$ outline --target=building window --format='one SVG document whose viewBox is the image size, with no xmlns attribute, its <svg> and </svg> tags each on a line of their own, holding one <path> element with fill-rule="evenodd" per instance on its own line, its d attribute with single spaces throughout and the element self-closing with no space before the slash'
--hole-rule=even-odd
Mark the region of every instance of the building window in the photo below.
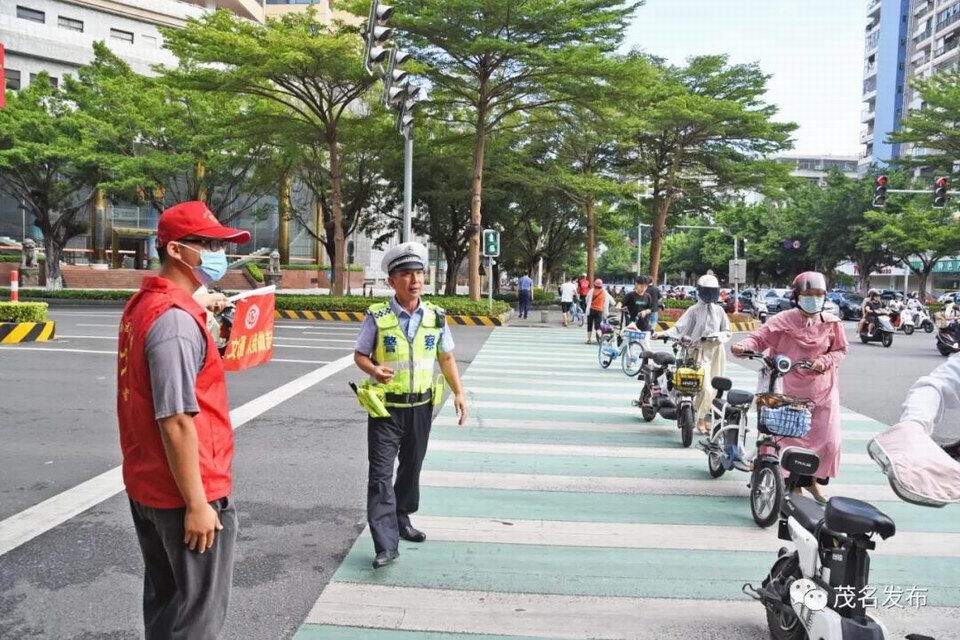
<svg viewBox="0 0 960 640">
<path fill-rule="evenodd" d="M 134 40 L 134 33 L 117 29 L 111 28 L 110 32 L 111 38 L 133 44 Z"/>
<path fill-rule="evenodd" d="M 143 42 L 143 44 L 149 46 L 154 47 L 158 46 L 158 40 L 156 36 L 144 34 L 141 34 L 141 38 Z"/>
<path fill-rule="evenodd" d="M 84 32 L 84 25 L 83 21 L 62 16 L 58 16 L 58 26 L 62 28 L 79 32 Z"/>
<path fill-rule="evenodd" d="M 52 87 L 57 88 L 58 86 L 58 78 L 53 76 L 48 76 L 48 79 Z M 36 82 L 38 75 L 39 74 L 33 73 L 30 76 L 30 83 L 32 84 Z"/>
<path fill-rule="evenodd" d="M 45 12 L 18 5 L 16 8 L 17 10 L 17 17 L 23 19 L 45 24 Z"/>
<path fill-rule="evenodd" d="M 19 90 L 21 87 L 21 72 L 18 70 L 4 68 L 6 90 Z"/>
</svg>

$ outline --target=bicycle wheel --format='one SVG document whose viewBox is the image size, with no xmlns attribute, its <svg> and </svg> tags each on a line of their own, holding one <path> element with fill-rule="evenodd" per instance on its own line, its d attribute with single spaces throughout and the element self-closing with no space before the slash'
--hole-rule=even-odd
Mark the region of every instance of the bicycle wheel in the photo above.
<svg viewBox="0 0 960 640">
<path fill-rule="evenodd" d="M 621 367 L 624 374 L 630 377 L 634 377 L 640 373 L 642 362 L 642 355 L 644 350 L 642 345 L 639 341 L 630 340 L 623 351 L 621 359 Z"/>
<path fill-rule="evenodd" d="M 608 368 L 616 354 L 616 348 L 613 344 L 613 337 L 608 334 L 602 337 L 598 343 L 598 360 L 601 367 L 605 369 Z"/>
</svg>

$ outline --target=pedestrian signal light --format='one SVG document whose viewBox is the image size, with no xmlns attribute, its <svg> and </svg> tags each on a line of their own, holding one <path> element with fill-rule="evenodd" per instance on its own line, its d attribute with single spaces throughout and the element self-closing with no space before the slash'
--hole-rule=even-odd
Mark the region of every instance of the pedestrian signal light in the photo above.
<svg viewBox="0 0 960 640">
<path fill-rule="evenodd" d="M 483 255 L 486 257 L 498 257 L 500 252 L 500 235 L 498 231 L 491 229 L 487 229 L 483 231 Z"/>
<path fill-rule="evenodd" d="M 875 179 L 875 187 L 873 203 L 873 207 L 884 207 L 885 205 L 887 191 L 888 177 L 882 174 Z"/>
<path fill-rule="evenodd" d="M 934 181 L 934 187 L 933 208 L 941 208 L 945 207 L 948 193 L 947 194 L 948 186 L 948 179 L 945 177 L 937 177 Z"/>
</svg>

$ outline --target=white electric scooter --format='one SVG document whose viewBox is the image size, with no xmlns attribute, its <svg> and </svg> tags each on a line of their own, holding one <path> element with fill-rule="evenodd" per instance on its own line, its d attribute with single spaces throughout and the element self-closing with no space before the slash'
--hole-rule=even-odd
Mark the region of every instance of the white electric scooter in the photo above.
<svg viewBox="0 0 960 640">
<path fill-rule="evenodd" d="M 811 498 L 788 492 L 784 499 L 780 517 L 779 538 L 795 543 L 796 551 L 780 548 L 777 559 L 760 588 L 744 584 L 744 592 L 765 605 L 771 637 L 775 640 L 891 640 L 892 636 L 882 622 L 867 614 L 860 594 L 869 584 L 869 550 L 875 549 L 874 534 L 886 539 L 895 534 L 895 524 L 890 518 L 866 502 L 835 496 L 823 507 Z M 789 446 L 781 454 L 781 467 L 791 474 L 787 481 L 789 489 L 795 488 L 801 476 L 814 476 L 819 466 L 819 458 L 812 450 Z M 840 598 L 852 590 L 858 597 Z"/>
</svg>

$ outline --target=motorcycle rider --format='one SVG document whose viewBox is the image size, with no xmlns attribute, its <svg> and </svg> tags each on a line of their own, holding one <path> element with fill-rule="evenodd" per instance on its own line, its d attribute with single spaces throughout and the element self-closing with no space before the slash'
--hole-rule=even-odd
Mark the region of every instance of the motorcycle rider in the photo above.
<svg viewBox="0 0 960 640">
<path fill-rule="evenodd" d="M 947 410 L 960 408 L 960 358 L 953 356 L 928 375 L 920 378 L 908 391 L 898 423 L 868 443 L 868 452 L 886 474 L 894 491 L 905 501 L 926 506 L 942 507 L 947 504 L 960 502 L 960 442 L 955 442 L 945 449 L 930 437 Z"/>
<path fill-rule="evenodd" d="M 868 296 L 864 301 L 862 309 L 861 319 L 858 325 L 858 334 L 862 333 L 865 325 L 867 326 L 869 334 L 872 334 L 876 327 L 877 321 L 877 314 L 883 308 L 879 290 L 875 289 L 870 289 Z"/>
<path fill-rule="evenodd" d="M 653 334 L 653 338 L 666 336 L 687 338 L 695 342 L 714 333 L 730 330 L 729 320 L 724 310 L 718 303 L 720 296 L 720 285 L 715 275 L 707 274 L 697 280 L 697 302 L 686 310 L 679 320 L 667 331 Z M 702 368 L 704 375 L 703 380 L 710 381 L 715 376 L 725 376 L 726 357 L 722 344 L 715 342 L 705 342 L 697 351 L 699 358 L 697 366 Z M 709 384 L 705 384 L 696 400 L 697 429 L 703 434 L 709 434 L 709 419 L 712 403 L 717 391 Z"/>
</svg>

